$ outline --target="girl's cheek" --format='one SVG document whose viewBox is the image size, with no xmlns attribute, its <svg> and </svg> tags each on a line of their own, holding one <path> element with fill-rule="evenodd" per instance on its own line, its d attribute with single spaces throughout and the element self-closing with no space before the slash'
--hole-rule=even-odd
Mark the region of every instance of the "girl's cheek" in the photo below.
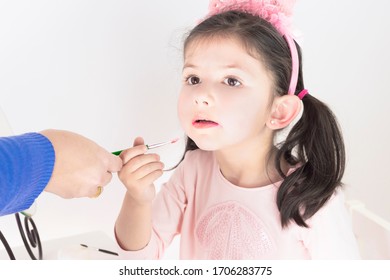
<svg viewBox="0 0 390 280">
<path fill-rule="evenodd" d="M 179 120 L 182 122 L 183 121 L 186 119 L 186 116 L 189 112 L 189 103 L 188 96 L 187 98 L 184 94 L 180 94 L 178 101 L 177 108 Z"/>
</svg>

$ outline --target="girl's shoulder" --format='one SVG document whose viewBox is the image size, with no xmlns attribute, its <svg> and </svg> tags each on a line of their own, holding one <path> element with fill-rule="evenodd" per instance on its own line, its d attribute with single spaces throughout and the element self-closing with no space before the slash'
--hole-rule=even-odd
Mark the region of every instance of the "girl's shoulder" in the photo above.
<svg viewBox="0 0 390 280">
<path fill-rule="evenodd" d="M 320 223 L 326 220 L 340 219 L 343 220 L 349 220 L 350 218 L 346 203 L 344 190 L 340 187 L 335 190 L 333 194 L 329 199 L 318 212 L 314 214 L 312 218 L 310 219 L 312 224 Z"/>
</svg>

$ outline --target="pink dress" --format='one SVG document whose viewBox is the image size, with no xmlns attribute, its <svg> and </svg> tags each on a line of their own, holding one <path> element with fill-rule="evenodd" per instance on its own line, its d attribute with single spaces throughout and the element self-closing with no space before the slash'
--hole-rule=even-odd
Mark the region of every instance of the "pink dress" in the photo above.
<svg viewBox="0 0 390 280">
<path fill-rule="evenodd" d="M 224 178 L 220 171 L 213 152 L 197 150 L 187 152 L 185 159 L 175 171 L 169 181 L 163 185 L 156 197 L 153 207 L 153 230 L 150 242 L 144 249 L 137 251 L 129 251 L 119 250 L 122 259 L 159 259 L 163 257 L 164 251 L 176 235 L 180 235 L 180 259 L 274 259 L 359 259 L 358 247 L 353 233 L 349 214 L 344 204 L 344 197 L 341 191 L 336 192 L 326 205 L 311 218 L 307 221 L 309 228 L 300 227 L 293 223 L 283 230 L 280 223 L 279 212 L 275 202 L 276 194 L 280 182 L 276 184 L 257 188 L 242 188 L 232 184 Z"/>
</svg>

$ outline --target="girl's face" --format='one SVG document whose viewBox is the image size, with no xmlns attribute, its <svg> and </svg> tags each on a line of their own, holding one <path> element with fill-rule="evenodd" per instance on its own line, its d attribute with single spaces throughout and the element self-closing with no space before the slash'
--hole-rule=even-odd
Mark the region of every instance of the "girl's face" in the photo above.
<svg viewBox="0 0 390 280">
<path fill-rule="evenodd" d="M 272 93 L 272 81 L 262 62 L 249 54 L 238 41 L 230 38 L 215 38 L 207 40 L 201 40 L 190 43 L 185 51 L 184 64 L 182 76 L 182 86 L 178 102 L 178 113 L 181 124 L 186 133 L 197 145 L 202 150 L 218 150 L 233 147 L 240 147 L 252 143 L 262 143 L 267 136 L 267 141 L 271 141 L 270 134 L 264 133 L 267 128 L 266 124 L 270 108 Z"/>
</svg>

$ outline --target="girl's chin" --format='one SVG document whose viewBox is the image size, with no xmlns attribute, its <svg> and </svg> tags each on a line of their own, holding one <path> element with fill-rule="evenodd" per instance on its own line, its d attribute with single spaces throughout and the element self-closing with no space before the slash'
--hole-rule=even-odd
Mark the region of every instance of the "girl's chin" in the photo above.
<svg viewBox="0 0 390 280">
<path fill-rule="evenodd" d="M 213 151 L 218 150 L 216 148 L 204 147 L 197 146 L 200 147 L 198 148 L 204 151 Z"/>
<path fill-rule="evenodd" d="M 194 140 L 195 143 L 199 149 L 206 151 L 214 151 L 220 148 L 219 147 L 215 142 L 210 141 L 198 140 L 199 141 Z"/>
</svg>

